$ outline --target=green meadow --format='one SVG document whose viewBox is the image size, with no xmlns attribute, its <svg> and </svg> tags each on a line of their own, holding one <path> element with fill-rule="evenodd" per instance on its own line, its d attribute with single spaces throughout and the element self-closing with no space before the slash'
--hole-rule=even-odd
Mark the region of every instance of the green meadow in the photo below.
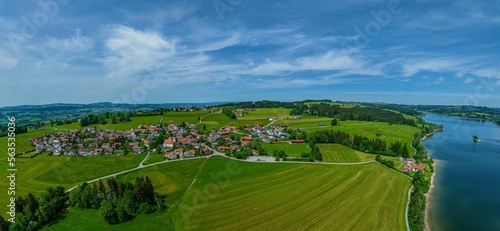
<svg viewBox="0 0 500 231">
<path fill-rule="evenodd" d="M 308 148 L 307 144 L 290 144 L 287 142 L 277 142 L 270 144 L 271 143 L 266 143 L 262 144 L 262 147 L 267 151 L 268 155 L 272 155 L 274 151 L 285 151 L 285 154 L 290 157 L 301 157 L 302 153 L 310 153 L 310 149 Z"/>
<path fill-rule="evenodd" d="M 55 156 L 39 155 L 33 158 L 19 157 L 16 158 L 16 196 L 24 196 L 30 192 L 36 194 L 50 186 L 54 187 L 60 185 L 67 189 L 86 181 L 125 170 L 137 167 L 141 161 L 145 158 L 145 154 L 138 155 L 131 154 L 124 156 L 117 156 L 113 155 L 109 156 L 91 157 L 77 157 Z M 0 204 L 7 204 L 10 196 L 5 193 L 0 193 Z M 0 185 L 8 185 L 8 178 L 0 177 Z M 6 207 L 2 206 L 0 211 L 6 211 Z M 6 163 L 4 163 L 5 169 L 7 169 Z"/>
<path fill-rule="evenodd" d="M 271 122 L 268 118 L 282 119 L 286 118 L 289 114 L 291 110 L 292 109 L 282 108 L 259 108 L 254 111 L 251 111 L 245 112 L 244 116 L 242 117 L 237 118 L 239 123 L 242 125 L 249 124 L 259 124 L 266 125 L 270 123 Z"/>
<path fill-rule="evenodd" d="M 344 163 L 362 162 L 367 161 L 374 160 L 377 155 L 369 154 L 355 150 L 340 144 L 316 144 L 323 156 L 323 161 L 327 162 Z"/>
<path fill-rule="evenodd" d="M 336 126 L 332 126 L 330 125 L 332 118 L 324 117 L 304 116 L 299 119 L 293 120 L 285 120 L 277 122 L 277 124 L 287 124 L 294 129 L 301 129 L 310 133 L 323 130 L 338 130 L 346 132 L 352 136 L 357 135 L 361 135 L 370 139 L 379 138 L 387 142 L 388 145 L 397 141 L 407 144 L 408 153 L 413 153 L 413 149 L 409 146 L 413 139 L 413 135 L 421 131 L 420 128 L 402 125 L 390 125 L 384 122 L 350 121 L 352 120 L 344 121 L 340 121 L 340 125 Z M 317 125 L 322 124 L 326 125 L 324 128 Z"/>
<path fill-rule="evenodd" d="M 79 230 L 128 230 L 132 231 L 139 230 L 173 230 L 172 214 L 181 198 L 187 190 L 201 167 L 208 159 L 194 159 L 184 161 L 168 163 L 154 166 L 117 176 L 117 181 L 128 181 L 133 182 L 136 177 L 147 175 L 151 180 L 155 188 L 156 192 L 165 197 L 166 210 L 156 212 L 152 214 L 138 216 L 128 222 L 114 225 L 110 225 L 105 222 L 99 214 L 98 210 L 88 209 L 72 208 L 65 214 L 65 218 L 57 223 L 47 227 L 43 230 L 59 230 L 63 231 L 72 230 L 78 231 Z"/>
<path fill-rule="evenodd" d="M 248 163 L 217 157 L 212 158 L 170 162 L 141 169 L 118 176 L 119 180 L 133 181 L 136 176 L 148 175 L 159 193 L 164 196 L 169 209 L 144 216 L 139 216 L 127 223 L 116 225 L 107 225 L 95 210 L 71 208 L 64 218 L 44 230 L 174 230 L 211 230 L 215 229 L 230 230 L 301 230 L 305 229 L 342 230 L 405 230 L 404 213 L 407 193 L 411 183 L 409 179 L 376 163 L 349 166 L 287 163 Z M 419 128 L 376 122 L 354 121 L 340 121 L 340 126 L 330 127 L 331 118 L 308 116 L 295 120 L 286 119 L 291 109 L 271 108 L 246 112 L 244 117 L 232 119 L 220 112 L 210 114 L 206 111 L 184 112 L 168 112 L 163 116 L 132 117 L 130 122 L 94 126 L 103 129 L 125 130 L 155 123 L 199 123 L 199 117 L 203 117 L 201 125 L 213 130 L 225 125 L 238 126 L 256 123 L 266 125 L 270 123 L 269 117 L 282 119 L 274 124 L 288 124 L 291 128 L 304 130 L 309 133 L 326 129 L 339 130 L 372 138 L 380 138 L 389 143 L 400 141 L 409 144 Z M 69 188 L 89 180 L 137 167 L 147 154 L 119 156 L 75 157 L 38 155 L 32 158 L 27 154 L 16 157 L 16 196 L 25 195 L 29 192 L 36 194 L 50 186 L 60 185 Z M 338 144 L 317 144 L 325 162 L 349 163 L 373 160 L 375 155 L 363 153 Z M 16 136 L 16 153 L 20 154 L 35 149 L 27 141 L 34 136 L 81 128 L 79 122 L 55 127 L 48 126 Z M 290 144 L 285 141 L 262 144 L 271 156 L 273 151 L 284 151 L 289 157 L 298 157 L 311 151 L 306 144 Z M 0 138 L 0 167 L 7 169 L 7 138 Z M 226 173 L 229 165 L 241 171 L 229 175 L 230 179 L 222 185 L 213 176 Z M 145 164 L 163 162 L 163 155 L 152 153 Z M 7 204 L 8 195 L 4 192 L 0 197 L 0 204 Z M 1 177 L 0 185 L 8 185 L 7 177 Z M 200 194 L 206 193 L 207 200 L 201 203 Z M 398 166 L 403 163 L 393 158 Z M 0 212 L 7 212 L 5 205 Z M 323 123 L 327 127 L 318 127 Z"/>
<path fill-rule="evenodd" d="M 376 163 L 349 166 L 302 164 L 283 164 L 238 162 L 220 157 L 213 157 L 207 162 L 193 185 L 184 196 L 174 216 L 176 230 L 338 230 L 405 230 L 405 209 L 408 190 L 412 184 L 409 179 Z M 231 177 L 216 181 L 213 176 L 226 174 Z"/>
</svg>

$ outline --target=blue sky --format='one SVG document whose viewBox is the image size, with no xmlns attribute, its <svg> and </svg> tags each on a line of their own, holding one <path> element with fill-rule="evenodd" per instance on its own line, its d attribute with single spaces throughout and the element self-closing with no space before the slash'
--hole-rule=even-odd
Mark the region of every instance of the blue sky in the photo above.
<svg viewBox="0 0 500 231">
<path fill-rule="evenodd" d="M 23 0 L 0 2 L 0 70 L 2 81 L 0 87 L 0 106 L 27 104 L 112 102 L 123 103 L 149 103 L 277 100 L 288 101 L 311 99 L 418 104 L 465 104 L 500 107 L 500 1 L 406 1 L 400 0 L 306 1 L 300 0 L 278 1 L 220 0 L 192 1 L 128 1 Z"/>
</svg>

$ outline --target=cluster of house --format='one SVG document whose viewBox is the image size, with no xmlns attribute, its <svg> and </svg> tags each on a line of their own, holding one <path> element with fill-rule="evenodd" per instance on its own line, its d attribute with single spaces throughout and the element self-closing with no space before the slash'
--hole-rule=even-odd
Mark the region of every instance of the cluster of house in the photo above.
<svg viewBox="0 0 500 231">
<path fill-rule="evenodd" d="M 224 126 L 217 130 L 212 130 L 207 134 L 201 134 L 196 126 L 188 123 L 183 123 L 183 127 L 177 124 L 171 124 L 164 126 L 153 124 L 148 126 L 144 125 L 140 125 L 135 129 L 131 129 L 126 131 L 97 129 L 88 127 L 81 130 L 76 129 L 64 132 L 60 131 L 55 134 L 50 134 L 32 138 L 29 142 L 36 147 L 36 153 L 47 151 L 55 155 L 65 155 L 72 156 L 76 155 L 87 156 L 107 154 L 109 155 L 115 153 L 124 146 L 134 153 L 139 154 L 143 153 L 156 138 L 163 132 L 169 134 L 161 146 L 165 152 L 164 157 L 170 159 L 176 159 L 184 157 L 193 157 L 199 154 L 202 155 L 212 154 L 212 148 L 223 152 L 227 150 L 240 150 L 241 148 L 249 145 L 253 139 L 259 139 L 265 142 L 286 138 L 285 128 L 289 126 L 262 126 L 257 124 L 253 125 L 248 124 L 244 126 L 244 130 L 250 134 L 239 138 L 231 139 L 228 135 L 237 131 L 237 126 Z"/>
<path fill-rule="evenodd" d="M 206 139 L 206 135 L 200 135 L 197 126 L 186 123 L 184 127 L 174 124 L 166 125 L 165 130 L 173 135 L 163 141 L 162 147 L 168 150 L 164 155 L 165 158 L 172 159 L 177 159 L 183 156 L 188 157 L 194 157 L 197 153 L 205 155 L 213 153 L 211 152 L 213 151 L 201 143 L 201 139 Z M 146 139 L 143 143 L 147 146 L 150 141 L 154 140 L 154 136 L 150 140 Z"/>
<path fill-rule="evenodd" d="M 287 138 L 287 134 L 285 130 L 288 126 L 289 125 L 269 126 L 261 126 L 257 124 L 252 125 L 248 124 L 244 126 L 244 130 L 248 133 L 250 133 L 252 138 L 260 139 L 264 142 L 276 141 L 281 139 L 285 139 Z"/>
<path fill-rule="evenodd" d="M 62 155 L 62 154 L 70 156 L 79 155 L 86 156 L 90 155 L 113 154 L 117 149 L 121 148 L 125 141 L 128 141 L 128 144 L 135 153 L 142 153 L 143 149 L 138 145 L 140 140 L 133 130 L 127 131 L 102 130 L 90 128 L 86 128 L 82 130 L 77 129 L 65 132 L 59 131 L 59 133 L 40 136 L 35 137 L 29 140 L 30 144 L 36 147 L 36 152 L 39 153 L 45 151 L 47 151 L 55 155 Z"/>
<path fill-rule="evenodd" d="M 404 167 L 402 169 L 403 171 L 408 172 L 424 171 L 425 167 L 423 165 L 419 164 L 417 164 L 416 160 L 413 158 L 404 158 L 403 160 L 405 163 Z"/>
</svg>

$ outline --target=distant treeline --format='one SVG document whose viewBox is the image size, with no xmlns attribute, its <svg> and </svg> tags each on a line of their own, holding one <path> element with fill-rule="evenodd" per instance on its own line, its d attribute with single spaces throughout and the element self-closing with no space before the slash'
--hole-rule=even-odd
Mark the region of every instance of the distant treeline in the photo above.
<svg viewBox="0 0 500 231">
<path fill-rule="evenodd" d="M 457 116 L 470 119 L 482 121 L 490 121 L 500 126 L 500 108 L 492 108 L 480 106 L 444 106 L 422 105 L 412 106 L 417 110 L 424 111 L 433 113 L 449 115 L 453 116 Z"/>
<path fill-rule="evenodd" d="M 15 130 L 14 132 L 17 136 L 17 134 L 28 133 L 26 132 L 30 129 L 27 129 L 31 126 L 27 125 L 24 125 L 20 126 L 15 126 Z M 4 137 L 8 135 L 9 133 L 8 129 L 10 128 L 6 126 L 0 126 L 0 137 Z"/>
<path fill-rule="evenodd" d="M 80 121 L 80 126 L 83 127 L 91 125 L 99 124 L 103 125 L 108 123 L 108 118 L 112 124 L 114 124 L 118 122 L 126 122 L 131 121 L 131 117 L 135 116 L 135 114 L 131 112 L 120 112 L 114 113 L 107 112 L 100 114 L 96 115 L 90 114 L 81 118 Z"/>
<path fill-rule="evenodd" d="M 257 101 L 255 102 L 250 101 L 233 103 L 228 103 L 220 105 L 218 106 L 232 106 L 236 108 L 277 108 L 281 107 L 286 108 L 293 108 L 296 104 L 296 102 L 288 102 L 272 101 L 265 100 L 261 101 Z"/>
<path fill-rule="evenodd" d="M 412 119 L 406 118 L 401 114 L 390 110 L 377 108 L 368 106 L 364 107 L 357 106 L 348 108 L 337 106 L 339 105 L 332 105 L 321 103 L 319 104 L 314 104 L 310 105 L 306 104 L 300 104 L 293 108 L 293 110 L 289 113 L 292 115 L 301 115 L 324 116 L 328 117 L 337 118 L 343 121 L 348 120 L 371 121 L 382 122 L 386 122 L 390 124 L 399 124 L 403 125 L 416 126 L 416 121 Z"/>
</svg>

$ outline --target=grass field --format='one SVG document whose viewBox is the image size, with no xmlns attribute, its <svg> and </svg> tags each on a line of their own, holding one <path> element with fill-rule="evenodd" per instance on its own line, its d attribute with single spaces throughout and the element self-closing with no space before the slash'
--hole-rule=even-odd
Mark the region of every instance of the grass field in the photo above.
<svg viewBox="0 0 500 231">
<path fill-rule="evenodd" d="M 245 113 L 245 116 L 241 117 L 238 118 L 238 122 L 242 125 L 249 124 L 260 124 L 265 125 L 269 123 L 270 123 L 269 118 L 276 118 L 281 119 L 286 118 L 289 114 L 291 110 L 292 109 L 282 108 L 259 108 L 254 111 L 250 111 Z"/>
<path fill-rule="evenodd" d="M 176 230 L 352 230 L 405 230 L 405 208 L 408 190 L 411 185 L 411 180 L 376 163 L 350 166 L 299 164 L 264 164 L 241 162 L 219 158 L 212 158 L 205 165 L 194 185 L 187 192 L 174 215 Z M 213 174 L 223 175 L 229 163 L 233 161 L 231 169 L 240 171 L 230 171 L 229 180 L 214 181 Z"/>
<path fill-rule="evenodd" d="M 146 154 L 138 155 L 130 154 L 126 156 L 112 156 L 90 157 L 66 157 L 62 156 L 58 157 L 52 156 L 40 155 L 33 158 L 26 158 L 20 157 L 16 158 L 16 196 L 23 196 L 30 192 L 36 194 L 50 186 L 56 186 L 61 185 L 67 189 L 80 183 L 102 176 L 137 167 Z M 0 195 L 0 205 L 7 204 L 9 196 L 6 192 Z M 7 185 L 9 179 L 3 176 L 0 180 L 1 185 Z M 0 212 L 5 212 L 8 207 L 2 206 Z M 7 168 L 6 163 L 4 165 L 6 170 Z"/>
<path fill-rule="evenodd" d="M 148 158 L 143 164 L 146 165 L 150 164 L 164 161 L 164 159 L 163 154 L 158 154 L 155 152 L 154 154 L 152 151 Z"/>
<path fill-rule="evenodd" d="M 95 210 L 87 210 L 72 208 L 64 220 L 44 230 L 170 230 L 211 229 L 292 230 L 302 229 L 353 230 L 401 230 L 405 229 L 404 212 L 407 192 L 411 184 L 410 180 L 376 163 L 352 166 L 293 164 L 248 163 L 214 157 L 208 161 L 204 159 L 174 162 L 146 168 L 119 176 L 119 180 L 132 181 L 136 176 L 149 175 L 159 193 L 166 196 L 166 203 L 170 209 L 145 216 L 140 216 L 132 221 L 119 225 L 107 225 Z M 48 187 L 60 185 L 67 188 L 91 179 L 137 167 L 147 154 L 136 155 L 130 154 L 126 156 L 78 157 L 52 157 L 41 155 L 31 158 L 24 156 L 17 156 L 16 197 L 30 192 L 36 194 Z M 293 128 L 299 128 L 309 132 L 328 129 L 339 130 L 372 138 L 378 137 L 389 143 L 399 141 L 409 144 L 418 128 L 382 123 L 355 121 L 341 121 L 340 126 L 330 127 L 331 118 L 323 117 L 304 116 L 297 120 L 281 120 L 275 124 L 288 124 Z M 285 118 L 291 109 L 257 109 L 236 120 L 231 119 L 219 112 L 204 117 L 201 126 L 216 129 L 224 125 L 269 124 L 269 117 Z M 356 162 L 375 159 L 374 155 L 367 154 L 336 144 L 318 144 L 326 162 Z M 16 137 L 17 154 L 35 149 L 27 141 L 32 137 L 81 127 L 77 123 L 54 127 L 45 127 Z M 208 111 L 191 112 L 169 112 L 164 115 L 162 123 L 198 123 L 198 118 L 207 115 Z M 127 130 L 142 124 L 158 123 L 163 116 L 133 117 L 131 122 L 95 126 L 104 129 Z M 303 152 L 310 153 L 306 144 L 277 143 L 262 145 L 272 155 L 273 150 L 284 150 L 287 155 L 300 157 Z M 231 174 L 227 183 L 214 188 L 214 175 L 223 174 L 229 163 L 241 169 L 241 173 Z M 7 170 L 7 138 L 0 138 L 0 167 Z M 163 161 L 163 155 L 152 154 L 145 164 Z M 0 205 L 7 204 L 8 195 L 4 192 L 0 197 Z M 8 179 L 4 177 L 0 179 L 0 185 L 7 185 Z M 7 208 L 3 206 L 0 211 L 5 214 Z M 319 123 L 326 124 L 326 128 L 318 127 Z M 190 182 L 195 182 L 189 190 Z"/>
<path fill-rule="evenodd" d="M 122 224 L 112 225 L 105 223 L 96 210 L 88 209 L 71 208 L 64 219 L 53 225 L 42 230 L 59 230 L 63 231 L 72 230 L 129 230 L 133 231 L 138 230 L 173 230 L 173 223 L 171 216 L 176 207 L 177 203 L 184 194 L 206 159 L 195 159 L 186 161 L 168 163 L 154 166 L 117 176 L 118 181 L 133 181 L 136 177 L 147 175 L 151 180 L 157 192 L 161 195 L 165 196 L 165 202 L 168 208 L 162 211 L 156 212 L 152 214 L 138 216 L 131 221 Z"/>
<path fill-rule="evenodd" d="M 205 125 L 207 128 L 207 130 L 220 128 L 222 126 L 239 126 L 249 124 L 257 124 L 266 125 L 272 122 L 267 119 L 271 117 L 278 118 L 285 118 L 289 113 L 291 109 L 277 108 L 260 108 L 253 111 L 245 112 L 245 116 L 236 119 L 231 119 L 225 115 L 221 112 L 213 113 L 203 118 L 201 125 Z"/>
<path fill-rule="evenodd" d="M 290 144 L 287 142 L 276 142 L 272 144 L 268 143 L 266 143 L 262 144 L 262 147 L 267 151 L 268 155 L 272 155 L 274 150 L 279 151 L 284 150 L 288 157 L 301 157 L 302 152 L 303 153 L 310 153 L 310 150 L 306 144 Z"/>
<path fill-rule="evenodd" d="M 237 120 L 231 119 L 221 112 L 217 112 L 211 114 L 204 117 L 200 126 L 206 126 L 207 130 L 208 131 L 212 129 L 217 129 L 223 126 L 239 126 Z"/>
<path fill-rule="evenodd" d="M 323 161 L 328 162 L 345 163 L 349 163 L 367 161 L 375 159 L 376 155 L 364 153 L 339 144 L 317 144 L 318 147 L 323 156 Z"/>
<path fill-rule="evenodd" d="M 413 153 L 413 149 L 409 146 L 413 139 L 413 135 L 422 129 L 415 127 L 400 125 L 390 125 L 384 122 L 351 121 L 340 121 L 340 126 L 331 126 L 330 123 L 332 119 L 330 118 L 324 117 L 304 116 L 296 120 L 285 120 L 277 122 L 277 124 L 289 124 L 292 129 L 301 129 L 307 132 L 314 132 L 322 130 L 338 130 L 346 132 L 354 136 L 355 134 L 364 136 L 370 139 L 379 138 L 387 142 L 388 145 L 397 141 L 407 144 L 408 153 Z M 325 127 L 318 127 L 319 123 L 327 125 Z"/>
</svg>

